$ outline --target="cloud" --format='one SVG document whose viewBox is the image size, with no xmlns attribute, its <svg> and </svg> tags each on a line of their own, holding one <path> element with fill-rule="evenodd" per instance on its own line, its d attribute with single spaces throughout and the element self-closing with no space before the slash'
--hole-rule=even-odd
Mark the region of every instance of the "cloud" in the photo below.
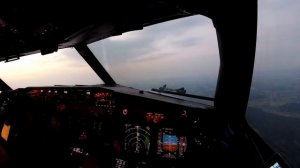
<svg viewBox="0 0 300 168">
<path fill-rule="evenodd" d="M 212 29 L 212 23 L 206 17 L 204 20 L 204 17 L 199 15 L 183 19 L 184 20 L 175 20 L 163 23 L 158 25 L 154 25 L 144 28 L 143 30 L 137 31 L 128 32 L 119 37 L 112 37 L 112 39 L 108 39 L 94 43 L 88 46 L 95 52 L 98 53 L 103 53 L 103 47 L 107 51 L 105 52 L 106 56 L 100 56 L 110 58 L 110 63 L 114 64 L 125 61 L 130 60 L 134 57 L 139 57 L 144 54 L 151 52 L 160 48 L 170 48 L 171 43 L 184 46 L 197 45 L 200 39 L 199 35 L 202 31 L 202 29 Z"/>
<path fill-rule="evenodd" d="M 137 61 L 145 61 L 146 64 L 150 60 L 158 59 L 174 58 L 181 60 L 186 58 L 185 61 L 189 62 L 188 58 L 192 55 L 196 56 L 200 59 L 206 55 L 210 55 L 217 58 L 217 62 L 213 62 L 218 66 L 219 58 L 218 49 L 215 31 L 211 21 L 204 17 L 199 15 L 179 20 L 175 20 L 144 28 L 143 30 L 130 32 L 123 34 L 124 38 L 115 37 L 95 43 L 89 46 L 95 53 L 99 53 L 101 58 L 105 65 L 111 64 L 114 66 L 119 66 L 119 64 L 131 63 Z M 104 56 L 100 54 L 105 53 Z M 193 49 L 190 51 L 187 49 Z"/>
</svg>

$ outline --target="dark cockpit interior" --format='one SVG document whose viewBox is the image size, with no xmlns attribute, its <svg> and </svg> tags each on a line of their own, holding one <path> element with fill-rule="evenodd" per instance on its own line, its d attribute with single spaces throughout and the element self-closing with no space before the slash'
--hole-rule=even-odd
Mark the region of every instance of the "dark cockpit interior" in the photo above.
<svg viewBox="0 0 300 168">
<path fill-rule="evenodd" d="M 178 166 L 182 167 L 191 161 L 198 161 L 201 157 L 201 162 L 205 163 L 212 156 L 221 158 L 221 151 L 226 152 L 226 144 L 229 139 L 222 139 L 210 130 L 217 127 L 211 120 L 214 113 L 211 106 L 197 103 L 189 103 L 171 98 L 162 101 L 161 97 L 147 93 L 141 93 L 137 90 L 130 90 L 120 87 L 126 94 L 104 87 L 91 87 L 79 86 L 77 87 L 48 87 L 28 88 L 15 91 L 5 96 L 6 100 L 1 100 L 6 102 L 3 110 L 8 111 L 5 122 L 10 126 L 9 137 L 5 145 L 8 151 L 12 152 L 11 159 L 16 160 L 12 164 L 17 166 L 22 161 L 22 165 L 27 165 L 31 167 L 61 167 L 75 167 L 86 164 L 95 164 L 99 167 L 149 167 L 156 167 L 164 165 L 168 167 Z M 195 160 L 196 156 L 200 158 Z"/>
<path fill-rule="evenodd" d="M 288 167 L 285 161 L 264 142 L 247 123 L 245 116 L 252 76 L 255 55 L 257 16 L 257 2 L 252 0 L 227 2 L 219 0 L 207 1 L 182 0 L 114 1 L 95 2 L 89 0 L 82 2 L 63 3 L 54 1 L 43 2 L 33 0 L 29 1 L 13 1 L 0 7 L 0 61 L 11 62 L 34 53 L 48 54 L 64 48 L 74 47 L 105 84 L 99 85 L 82 85 L 30 86 L 13 90 L 1 80 L 0 85 L 1 92 L 0 97 L 0 168 L 32 167 L 108 168 L 139 168 L 162 167 L 171 168 L 194 167 L 256 167 L 271 168 Z M 150 25 L 170 20 L 200 14 L 212 19 L 217 34 L 220 57 L 220 67 L 215 98 L 196 96 L 197 102 L 165 94 L 158 94 L 119 85 L 95 58 L 87 44 L 129 31 L 142 29 Z"/>
</svg>

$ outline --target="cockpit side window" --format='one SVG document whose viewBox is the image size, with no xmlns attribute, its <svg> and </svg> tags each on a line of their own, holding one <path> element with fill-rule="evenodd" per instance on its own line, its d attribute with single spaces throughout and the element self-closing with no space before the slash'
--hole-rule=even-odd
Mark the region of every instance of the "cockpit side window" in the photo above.
<svg viewBox="0 0 300 168">
<path fill-rule="evenodd" d="M 263 1 L 258 1 L 258 29 L 256 55 L 253 80 L 247 113 L 247 119 L 249 123 L 261 136 L 268 143 L 279 153 L 290 162 L 293 167 L 300 167 L 300 161 L 298 157 L 300 154 L 300 129 L 300 69 L 300 58 L 299 56 L 300 50 L 299 46 L 300 42 L 300 22 L 299 18 L 300 12 L 300 2 L 292 0 L 282 1 L 276 1 L 265 0 Z"/>
</svg>

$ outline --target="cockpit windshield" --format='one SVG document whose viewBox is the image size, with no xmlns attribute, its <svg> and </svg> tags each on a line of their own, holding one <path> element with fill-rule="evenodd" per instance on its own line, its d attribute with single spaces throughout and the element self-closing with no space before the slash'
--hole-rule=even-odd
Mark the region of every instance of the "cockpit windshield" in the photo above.
<svg viewBox="0 0 300 168">
<path fill-rule="evenodd" d="M 128 32 L 124 34 L 95 42 L 88 45 L 90 49 L 111 76 L 118 84 L 148 91 L 165 91 L 188 95 L 195 95 L 213 98 L 215 93 L 219 69 L 219 56 L 216 32 L 211 19 L 201 15 L 197 15 L 161 23 L 140 30 Z M 38 54 L 27 56 L 15 61 L 7 63 L 1 62 L 0 70 L 1 70 L 0 78 L 14 89 L 32 86 L 75 85 L 84 85 L 103 84 L 103 82 L 95 73 L 78 53 L 75 48 L 69 48 L 60 50 L 51 54 L 45 55 Z"/>
<path fill-rule="evenodd" d="M 219 57 L 216 33 L 211 20 L 203 16 L 199 15 L 166 22 L 147 27 L 142 30 L 129 32 L 87 45 L 116 82 L 120 84 L 144 90 L 159 90 L 205 96 L 208 97 L 214 97 L 219 68 Z"/>
<path fill-rule="evenodd" d="M 102 84 L 103 82 L 93 71 L 74 48 L 69 48 L 67 49 L 62 49 L 57 52 L 46 55 L 36 54 L 22 57 L 18 60 L 11 62 L 6 63 L 4 62 L 0 62 L 0 78 L 4 81 L 10 86 L 14 89 L 27 87 L 30 86 L 42 86 L 65 85 L 83 85 L 98 84 Z"/>
</svg>

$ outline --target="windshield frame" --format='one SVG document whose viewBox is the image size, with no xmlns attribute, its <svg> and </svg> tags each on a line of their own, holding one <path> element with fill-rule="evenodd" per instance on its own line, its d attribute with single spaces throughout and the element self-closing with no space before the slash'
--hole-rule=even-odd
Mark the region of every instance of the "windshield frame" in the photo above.
<svg viewBox="0 0 300 168">
<path fill-rule="evenodd" d="M 87 46 L 88 45 L 84 45 L 80 44 L 80 45 L 75 46 L 75 48 L 77 51 L 84 59 L 94 71 L 98 76 L 98 77 L 102 79 L 105 84 L 109 86 L 115 86 L 116 84 L 116 82 L 114 80 L 101 64 L 96 58 L 96 57 Z"/>
</svg>

